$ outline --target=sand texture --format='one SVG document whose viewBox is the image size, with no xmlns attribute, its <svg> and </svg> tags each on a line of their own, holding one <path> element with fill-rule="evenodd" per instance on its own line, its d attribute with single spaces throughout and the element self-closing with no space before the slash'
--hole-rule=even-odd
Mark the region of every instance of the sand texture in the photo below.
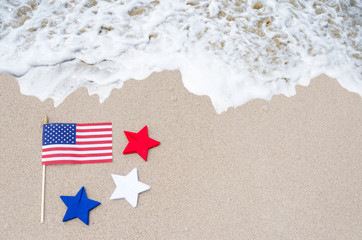
<svg viewBox="0 0 362 240">
<path fill-rule="evenodd" d="M 333 79 L 323 76 L 313 79 L 309 87 L 297 87 L 297 93 L 295 97 L 274 96 L 271 101 L 255 100 L 220 115 L 216 114 L 209 98 L 193 95 L 184 88 L 178 71 L 153 73 L 146 81 L 127 81 L 122 89 L 112 91 L 111 97 L 100 105 L 97 96 L 89 96 L 85 88 L 79 89 L 68 97 L 58 108 L 54 108 L 51 100 L 41 101 L 34 97 L 22 95 L 15 79 L 6 75 L 0 75 L 1 122 L 0 223 L 1 239 L 294 239 L 362 239 L 362 173 L 362 104 L 361 97 L 344 89 Z M 72 165 L 47 165 L 45 223 L 40 225 L 41 180 L 42 176 L 41 153 L 41 124 L 46 113 L 50 122 L 76 122 L 81 123 L 109 121 L 113 123 L 113 162 L 104 164 Z M 134 208 L 124 200 L 109 200 L 115 186 L 110 174 L 127 175 L 134 167 L 138 168 L 139 180 L 151 186 L 150 190 L 139 195 L 138 206 Z M 60 195 L 74 196 L 83 185 L 89 197 L 103 203 L 90 212 L 90 222 L 89 227 L 76 218 L 63 224 L 62 220 L 67 208 L 60 199 Z M 160 141 L 161 145 L 149 151 L 148 162 L 144 162 L 137 154 L 121 155 L 128 142 L 123 131 L 138 132 L 144 125 L 148 125 L 150 137 Z"/>
</svg>

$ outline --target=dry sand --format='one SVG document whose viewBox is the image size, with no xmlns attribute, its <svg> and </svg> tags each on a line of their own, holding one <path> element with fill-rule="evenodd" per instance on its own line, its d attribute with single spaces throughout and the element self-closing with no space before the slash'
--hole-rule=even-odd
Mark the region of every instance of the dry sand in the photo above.
<svg viewBox="0 0 362 240">
<path fill-rule="evenodd" d="M 148 79 L 141 81 L 129 80 L 122 89 L 114 90 L 111 95 L 103 104 L 99 104 L 97 96 L 88 96 L 87 89 L 80 89 L 73 93 L 58 108 L 54 108 L 51 99 L 41 103 L 37 98 L 20 94 L 18 85 L 14 78 L 4 75 L 0 75 L 1 121 L 1 154 L 0 229 L 1 239 L 321 239 L 362 239 L 362 203 L 361 199 L 362 181 L 362 104 L 361 97 L 342 88 L 336 81 L 325 76 L 314 79 L 309 87 L 297 87 L 297 95 L 293 97 L 275 96 L 271 101 L 255 100 L 220 115 L 216 114 L 208 97 L 199 97 L 188 92 L 182 85 L 180 72 L 173 71 L 152 74 Z M 45 113 L 51 122 L 94 122 L 113 121 L 113 163 L 81 165 L 55 165 L 47 167 L 46 202 L 45 223 L 40 225 L 41 175 L 41 124 Z M 134 209 L 126 200 L 108 200 L 115 188 L 110 174 L 127 175 L 134 167 L 138 168 L 139 180 L 151 186 L 150 190 L 139 195 L 138 207 Z M 90 212 L 90 223 L 88 227 L 77 218 L 63 224 L 62 219 L 67 209 L 59 195 L 74 195 L 84 185 L 89 198 L 103 203 Z M 121 155 L 127 143 L 123 130 L 138 132 L 147 123 L 151 137 L 161 142 L 160 146 L 150 150 L 148 162 L 144 162 L 137 154 Z"/>
</svg>

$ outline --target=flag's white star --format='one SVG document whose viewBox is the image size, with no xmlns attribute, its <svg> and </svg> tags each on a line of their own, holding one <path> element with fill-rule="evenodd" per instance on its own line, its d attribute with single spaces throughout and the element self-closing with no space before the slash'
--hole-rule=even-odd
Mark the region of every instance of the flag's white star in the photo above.
<svg viewBox="0 0 362 240">
<path fill-rule="evenodd" d="M 112 174 L 111 175 L 116 185 L 116 189 L 115 190 L 110 198 L 111 200 L 124 198 L 135 208 L 137 205 L 138 198 L 138 194 L 145 191 L 150 189 L 150 186 L 147 185 L 139 181 L 138 180 L 137 168 L 134 168 L 127 176 L 123 176 Z"/>
</svg>

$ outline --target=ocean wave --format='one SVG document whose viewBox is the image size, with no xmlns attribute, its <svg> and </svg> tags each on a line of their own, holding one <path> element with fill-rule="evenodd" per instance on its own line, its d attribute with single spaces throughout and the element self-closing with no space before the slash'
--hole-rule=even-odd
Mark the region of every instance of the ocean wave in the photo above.
<svg viewBox="0 0 362 240">
<path fill-rule="evenodd" d="M 221 113 L 230 107 L 236 107 L 250 100 L 258 98 L 269 99 L 275 94 L 295 95 L 295 85 L 308 85 L 311 78 L 323 73 L 336 78 L 344 88 L 362 95 L 362 49 L 361 45 L 362 5 L 361 1 L 319 0 L 310 1 L 278 0 L 191 1 L 175 0 L 162 0 L 158 1 L 146 0 L 49 0 L 37 1 L 6 0 L 0 3 L 0 71 L 17 76 L 22 93 L 36 96 L 42 100 L 52 98 L 56 107 L 72 92 L 83 85 L 88 88 L 90 94 L 97 93 L 102 101 L 107 98 L 113 88 L 119 88 L 129 79 L 144 79 L 153 72 L 177 69 L 181 71 L 184 85 L 190 91 L 196 94 L 209 96 L 217 112 Z"/>
</svg>

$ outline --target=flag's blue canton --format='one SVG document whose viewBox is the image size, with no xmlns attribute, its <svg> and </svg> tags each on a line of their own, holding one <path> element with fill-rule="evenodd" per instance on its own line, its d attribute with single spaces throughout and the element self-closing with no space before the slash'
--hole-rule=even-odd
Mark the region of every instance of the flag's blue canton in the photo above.
<svg viewBox="0 0 362 240">
<path fill-rule="evenodd" d="M 47 124 L 43 125 L 43 145 L 58 144 L 75 144 L 76 142 L 76 124 L 62 123 L 50 123 L 52 124 Z"/>
</svg>

